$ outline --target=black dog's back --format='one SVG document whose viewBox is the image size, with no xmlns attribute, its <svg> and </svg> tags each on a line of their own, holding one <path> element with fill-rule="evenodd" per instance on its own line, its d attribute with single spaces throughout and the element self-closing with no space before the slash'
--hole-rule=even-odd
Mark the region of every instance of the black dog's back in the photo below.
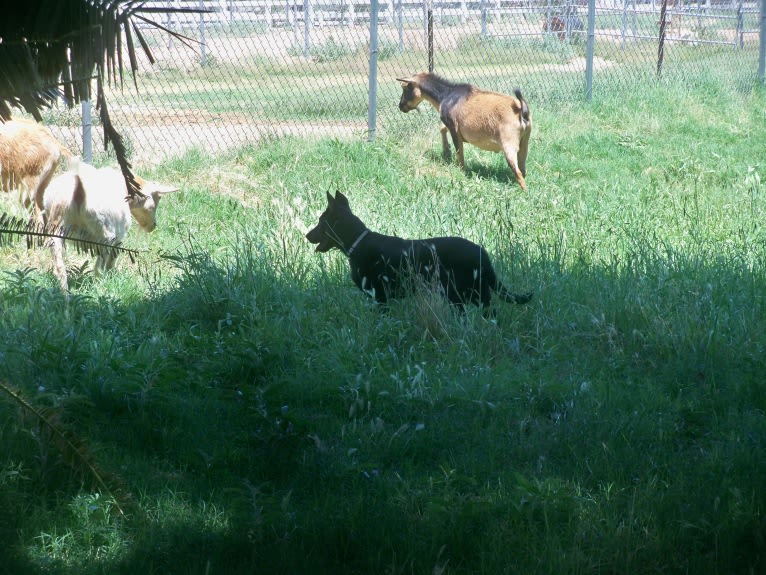
<svg viewBox="0 0 766 575">
<path fill-rule="evenodd" d="M 438 285 L 451 303 L 490 305 L 491 291 L 495 291 L 507 302 L 525 303 L 530 300 L 529 296 L 510 294 L 499 282 L 488 254 L 482 246 L 460 237 L 444 237 L 410 240 L 370 232 L 362 245 L 349 256 L 352 279 L 357 286 L 381 303 L 393 298 L 405 297 L 413 291 L 415 280 Z"/>
<path fill-rule="evenodd" d="M 492 291 L 496 291 L 501 298 L 508 302 L 525 303 L 531 299 L 531 295 L 516 295 L 509 292 L 498 280 L 487 252 L 483 247 L 462 237 L 443 237 L 409 240 L 370 231 L 352 212 L 345 196 L 338 191 L 334 199 L 328 192 L 328 206 L 316 227 L 306 234 L 307 239 L 318 246 L 316 250 L 322 252 L 335 248 L 343 250 L 348 257 L 353 281 L 361 289 L 383 304 L 390 298 L 404 297 L 412 292 L 415 280 L 437 283 L 452 304 L 472 303 L 489 307 Z"/>
</svg>

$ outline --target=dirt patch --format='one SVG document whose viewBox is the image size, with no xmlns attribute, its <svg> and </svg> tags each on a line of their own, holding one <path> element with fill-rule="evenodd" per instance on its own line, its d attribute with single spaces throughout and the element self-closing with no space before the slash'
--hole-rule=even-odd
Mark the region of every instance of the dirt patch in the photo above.
<svg viewBox="0 0 766 575">
<path fill-rule="evenodd" d="M 236 121 L 207 114 L 184 114 L 174 115 L 163 112 L 155 116 L 149 113 L 141 113 L 131 118 L 130 123 L 115 122 L 132 153 L 131 161 L 136 168 L 158 165 L 169 158 L 181 155 L 187 150 L 198 148 L 212 155 L 223 153 L 229 150 L 256 143 L 264 138 L 292 135 L 307 137 L 361 138 L 366 132 L 366 122 L 331 122 L 318 123 L 293 121 L 253 122 L 252 118 L 236 117 Z M 82 129 L 56 126 L 50 126 L 55 136 L 73 149 L 82 150 Z M 103 133 L 99 127 L 93 127 L 92 134 L 94 154 L 103 151 Z M 200 123 L 200 116 L 215 117 L 215 122 Z"/>
</svg>

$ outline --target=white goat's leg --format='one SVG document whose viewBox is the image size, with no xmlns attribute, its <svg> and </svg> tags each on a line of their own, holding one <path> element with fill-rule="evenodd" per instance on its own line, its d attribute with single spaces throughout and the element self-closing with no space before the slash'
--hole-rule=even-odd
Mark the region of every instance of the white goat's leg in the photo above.
<svg viewBox="0 0 766 575">
<path fill-rule="evenodd" d="M 98 274 L 111 270 L 114 266 L 116 258 L 116 252 L 114 249 L 104 248 L 100 248 L 95 262 L 94 271 Z M 115 243 L 116 239 L 114 234 L 108 233 L 101 240 L 107 243 Z"/>
<path fill-rule="evenodd" d="M 64 254 L 65 250 L 63 240 L 60 238 L 51 238 L 51 248 L 53 257 L 54 269 L 54 274 L 59 281 L 61 288 L 64 292 L 68 292 L 68 281 L 66 268 L 64 258 Z"/>
<path fill-rule="evenodd" d="M 115 254 L 104 249 L 103 253 L 99 253 L 96 260 L 95 266 L 95 270 L 97 274 L 99 274 L 111 270 L 114 266 L 116 259 Z"/>
</svg>

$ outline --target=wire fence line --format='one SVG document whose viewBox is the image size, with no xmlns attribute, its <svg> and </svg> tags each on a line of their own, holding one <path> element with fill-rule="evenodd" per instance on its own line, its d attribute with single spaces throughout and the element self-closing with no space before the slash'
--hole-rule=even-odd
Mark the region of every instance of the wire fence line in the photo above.
<svg viewBox="0 0 766 575">
<path fill-rule="evenodd" d="M 142 30 L 156 62 L 141 62 L 137 85 L 113 86 L 108 95 L 113 122 L 124 133 L 136 164 L 157 162 L 195 146 L 214 153 L 268 137 L 287 135 L 371 138 L 379 134 L 396 135 L 439 123 L 432 110 L 414 117 L 398 112 L 400 86 L 396 79 L 430 69 L 448 78 L 507 93 L 519 86 L 533 109 L 592 97 L 610 97 L 655 81 L 703 86 L 712 79 L 722 80 L 745 92 L 763 82 L 766 0 L 594 0 L 152 0 L 145 7 L 190 7 L 205 11 L 169 15 L 164 25 L 189 37 L 185 43 L 153 29 Z M 102 149 L 100 130 L 91 129 L 86 109 L 71 111 L 61 107 L 46 120 L 71 149 Z"/>
</svg>

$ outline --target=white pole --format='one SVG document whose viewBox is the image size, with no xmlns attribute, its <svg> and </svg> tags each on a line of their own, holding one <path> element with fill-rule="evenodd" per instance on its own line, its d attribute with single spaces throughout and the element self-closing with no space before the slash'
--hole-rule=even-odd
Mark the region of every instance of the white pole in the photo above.
<svg viewBox="0 0 766 575">
<path fill-rule="evenodd" d="M 82 131 L 83 151 L 83 158 L 85 163 L 92 164 L 92 128 L 91 107 L 91 103 L 88 99 L 81 102 Z"/>
<path fill-rule="evenodd" d="M 378 21 L 379 5 L 378 0 L 371 0 L 370 13 L 370 43 L 369 74 L 368 78 L 369 86 L 368 117 L 368 141 L 374 140 L 376 133 L 377 72 L 378 46 Z"/>
<path fill-rule="evenodd" d="M 595 34 L 595 0 L 588 0 L 588 4 L 586 52 L 585 88 L 585 96 L 587 101 L 591 101 L 592 97 L 593 69 Z"/>
</svg>

